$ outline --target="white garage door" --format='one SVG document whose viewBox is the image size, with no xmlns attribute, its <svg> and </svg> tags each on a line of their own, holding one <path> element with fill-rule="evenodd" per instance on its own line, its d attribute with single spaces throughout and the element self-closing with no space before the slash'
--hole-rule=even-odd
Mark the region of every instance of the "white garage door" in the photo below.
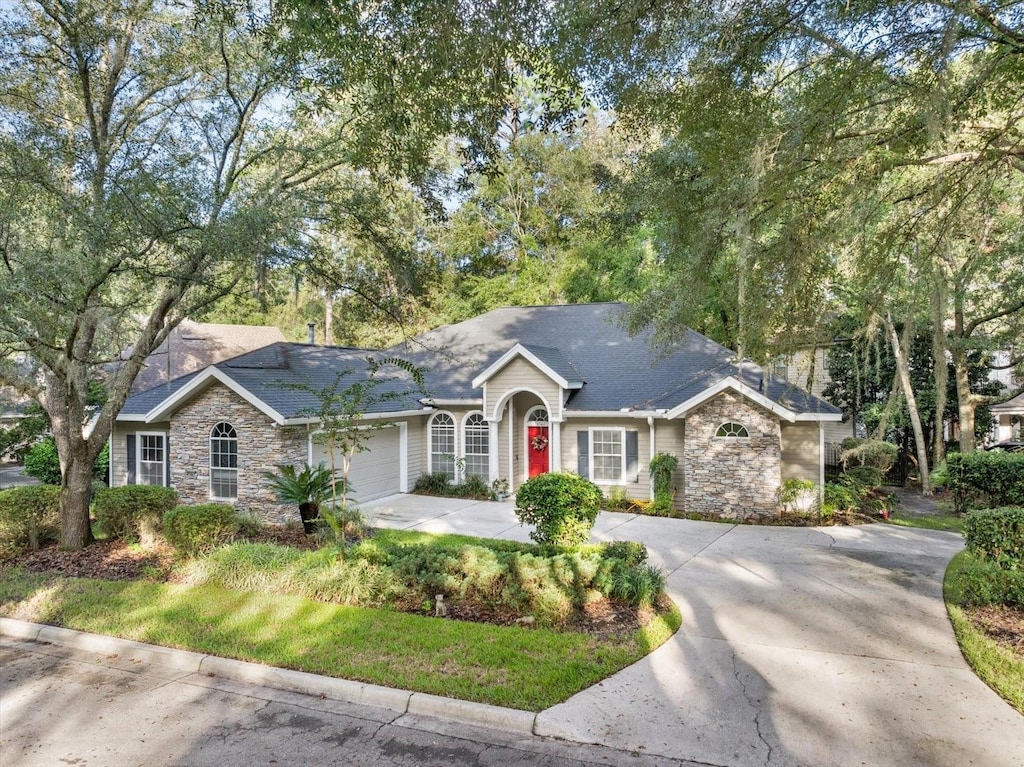
<svg viewBox="0 0 1024 767">
<path fill-rule="evenodd" d="M 349 496 L 358 502 L 363 502 L 400 492 L 401 463 L 400 458 L 400 429 L 396 426 L 384 428 L 369 435 L 365 444 L 368 449 L 353 457 L 348 479 L 354 491 Z M 330 466 L 330 460 L 325 446 L 313 443 L 313 465 L 322 462 Z M 338 455 L 337 464 L 340 471 L 342 461 Z"/>
</svg>

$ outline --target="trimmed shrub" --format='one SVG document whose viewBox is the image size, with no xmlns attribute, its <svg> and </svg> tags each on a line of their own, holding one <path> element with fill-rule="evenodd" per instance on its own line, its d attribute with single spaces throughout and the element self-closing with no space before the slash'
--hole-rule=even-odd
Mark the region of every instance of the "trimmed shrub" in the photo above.
<svg viewBox="0 0 1024 767">
<path fill-rule="evenodd" d="M 97 490 L 93 497 L 93 512 L 101 532 L 109 537 L 135 541 L 153 536 L 161 531 L 163 516 L 178 504 L 178 494 L 173 488 L 145 485 L 131 485 Z"/>
<path fill-rule="evenodd" d="M 996 605 L 1005 605 L 1024 609 L 1024 570 L 1004 570 L 990 560 L 980 559 L 969 549 L 956 555 L 950 564 L 945 579 L 948 599 L 955 604 L 965 607 Z"/>
<path fill-rule="evenodd" d="M 57 540 L 59 533 L 59 488 L 51 485 L 30 485 L 0 491 L 0 556 L 13 555 L 27 548 L 38 549 L 42 544 Z"/>
<path fill-rule="evenodd" d="M 880 469 L 870 466 L 856 466 L 848 469 L 844 472 L 843 478 L 847 484 L 859 493 L 876 489 L 882 486 L 884 478 L 884 474 Z"/>
<path fill-rule="evenodd" d="M 950 454 L 947 458 L 948 486 L 952 494 L 955 512 L 964 513 L 973 507 L 984 506 L 998 507 L 1009 506 L 1024 506 L 1024 453 L 1013 453 L 998 451 L 977 451 L 969 453 Z"/>
<path fill-rule="evenodd" d="M 601 498 L 601 492 L 594 483 L 577 475 L 558 473 L 548 473 L 531 478 L 520 487 L 516 497 L 516 515 L 521 523 L 535 526 L 529 537 L 539 543 L 553 543 L 561 545 L 585 544 L 598 515 Z"/>
<path fill-rule="evenodd" d="M 239 520 L 233 507 L 225 504 L 206 503 L 193 505 L 180 505 L 166 512 L 163 519 L 164 533 L 170 543 L 183 553 L 193 555 L 212 549 L 228 542 L 235 536 L 239 528 Z"/>
<path fill-rule="evenodd" d="M 417 493 L 444 496 L 448 496 L 451 490 L 452 484 L 447 474 L 443 472 L 437 472 L 435 473 L 424 473 L 419 476 L 416 481 L 413 488 L 413 492 Z"/>
<path fill-rule="evenodd" d="M 884 475 L 895 463 L 898 453 L 898 449 L 896 445 L 884 441 L 860 438 L 846 438 L 841 444 L 842 452 L 840 456 L 840 460 L 845 468 L 851 464 L 856 467 L 872 467 L 877 469 Z"/>
<path fill-rule="evenodd" d="M 1005 570 L 1017 570 L 1024 569 L 1024 508 L 1013 507 L 985 510 L 977 510 L 969 512 L 964 521 L 963 529 L 968 549 L 980 559 L 988 561 Z"/>
</svg>

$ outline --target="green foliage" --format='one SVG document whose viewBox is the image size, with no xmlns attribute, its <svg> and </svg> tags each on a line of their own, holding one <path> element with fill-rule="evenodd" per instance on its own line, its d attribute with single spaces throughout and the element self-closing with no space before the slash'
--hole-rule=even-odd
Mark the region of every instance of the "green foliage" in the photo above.
<svg viewBox="0 0 1024 767">
<path fill-rule="evenodd" d="M 876 468 L 884 475 L 895 463 L 899 451 L 895 444 L 879 440 L 855 438 L 843 439 L 840 459 L 844 467 L 848 467 L 852 463 L 855 467 L 864 466 Z"/>
<path fill-rule="evenodd" d="M 660 568 L 647 564 L 630 567 L 616 567 L 612 581 L 611 596 L 620 599 L 628 604 L 636 606 L 653 606 L 664 592 L 664 576 Z"/>
<path fill-rule="evenodd" d="M 782 482 L 778 494 L 779 502 L 784 512 L 791 513 L 807 511 L 813 507 L 815 499 L 815 484 L 811 481 L 806 479 L 788 478 Z"/>
<path fill-rule="evenodd" d="M 43 438 L 49 428 L 49 419 L 42 407 L 38 403 L 32 402 L 26 406 L 21 418 L 8 428 L 0 428 L 0 459 L 7 458 L 23 462 L 26 451 Z"/>
<path fill-rule="evenodd" d="M 53 437 L 46 437 L 29 448 L 24 455 L 24 474 L 35 478 L 44 484 L 53 485 L 61 485 L 62 477 L 57 447 Z M 105 444 L 96 460 L 93 469 L 93 476 L 95 480 L 106 481 L 108 471 L 109 457 L 108 452 L 109 446 Z"/>
<path fill-rule="evenodd" d="M 530 532 L 530 538 L 539 543 L 553 543 L 561 545 L 585 544 L 598 515 L 601 499 L 600 490 L 590 481 L 576 475 L 560 473 L 548 473 L 531 478 L 519 488 L 516 498 L 516 515 L 521 523 L 534 526 L 534 530 Z"/>
<path fill-rule="evenodd" d="M 646 546 L 642 543 L 633 541 L 612 541 L 603 545 L 604 556 L 614 559 L 620 560 L 630 566 L 636 566 L 642 564 L 647 561 L 648 553 Z"/>
<path fill-rule="evenodd" d="M 843 482 L 859 493 L 876 489 L 881 487 L 884 480 L 884 476 L 881 470 L 873 466 L 854 466 L 845 471 L 843 477 Z"/>
<path fill-rule="evenodd" d="M 0 491 L 0 558 L 18 553 L 25 548 L 37 549 L 43 544 L 56 539 L 59 531 L 59 488 L 49 485 L 31 485 Z"/>
<path fill-rule="evenodd" d="M 107 537 L 136 541 L 161 531 L 163 516 L 178 504 L 178 495 L 174 488 L 144 485 L 129 485 L 98 490 L 93 497 L 93 512 L 100 530 Z"/>
<path fill-rule="evenodd" d="M 968 549 L 980 559 L 988 561 L 1005 570 L 1024 570 L 1024 507 L 1007 507 L 991 509 L 969 511 L 965 517 L 963 529 Z"/>
<path fill-rule="evenodd" d="M 976 452 L 951 454 L 947 460 L 948 483 L 957 513 L 963 513 L 972 507 L 982 504 L 990 506 L 1024 506 L 1024 453 L 1012 453 L 1000 451 L 974 451 Z"/>
<path fill-rule="evenodd" d="M 981 556 L 971 548 L 955 556 L 946 575 L 946 595 L 948 600 L 963 607 L 998 605 L 1006 605 L 1024 609 L 1024 569 L 1005 569 L 992 559 Z"/>
<path fill-rule="evenodd" d="M 273 544 L 235 543 L 192 559 L 184 569 L 185 579 L 192 584 L 212 585 L 232 589 L 300 596 L 323 602 L 368 607 L 383 607 L 401 588 L 389 570 L 366 561 L 353 559 L 345 560 L 335 550 L 325 549 L 309 552 Z"/>
<path fill-rule="evenodd" d="M 649 465 L 650 475 L 653 483 L 654 499 L 660 505 L 671 506 L 674 496 L 673 473 L 678 466 L 678 457 L 667 453 L 656 453 L 652 458 Z"/>
<path fill-rule="evenodd" d="M 24 455 L 24 474 L 34 478 L 47 485 L 60 485 L 62 477 L 57 447 L 52 437 L 48 437 L 29 448 Z"/>
<path fill-rule="evenodd" d="M 191 505 L 180 505 L 166 512 L 163 519 L 164 533 L 169 542 L 184 554 L 189 556 L 205 552 L 230 541 L 238 533 L 239 522 L 233 506 L 224 504 L 207 503 Z"/>
<path fill-rule="evenodd" d="M 315 509 L 331 497 L 332 485 L 336 481 L 335 473 L 322 463 L 315 468 L 307 464 L 299 471 L 295 466 L 286 464 L 277 465 L 277 472 L 264 472 L 263 476 L 269 481 L 280 502 L 299 505 L 308 503 L 313 505 Z"/>
<path fill-rule="evenodd" d="M 843 514 L 852 513 L 858 509 L 860 500 L 859 494 L 849 485 L 835 482 L 829 482 L 824 486 L 822 516 L 831 518 L 838 513 Z"/>
<path fill-rule="evenodd" d="M 417 478 L 413 488 L 414 493 L 443 497 L 468 498 L 479 500 L 489 500 L 492 496 L 492 492 L 485 481 L 476 475 L 469 475 L 463 483 L 453 484 L 446 473 L 442 472 L 424 473 Z"/>
</svg>

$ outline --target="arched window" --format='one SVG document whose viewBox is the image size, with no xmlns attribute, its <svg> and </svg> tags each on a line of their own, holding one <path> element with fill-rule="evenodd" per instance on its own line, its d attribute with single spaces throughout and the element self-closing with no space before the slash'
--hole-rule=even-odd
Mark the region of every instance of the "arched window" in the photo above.
<svg viewBox="0 0 1024 767">
<path fill-rule="evenodd" d="M 527 416 L 527 424 L 547 425 L 549 421 L 549 416 L 545 407 L 537 406 L 530 410 Z"/>
<path fill-rule="evenodd" d="M 466 477 L 474 475 L 486 482 L 489 477 L 490 468 L 489 439 L 489 426 L 481 413 L 471 413 L 465 420 L 463 425 L 464 443 L 465 469 Z"/>
<path fill-rule="evenodd" d="M 452 482 L 456 482 L 455 459 L 456 448 L 455 443 L 455 423 L 453 417 L 446 413 L 437 413 L 431 421 L 429 429 L 430 449 L 430 473 L 445 473 Z"/>
<path fill-rule="evenodd" d="M 749 434 L 747 428 L 742 424 L 734 422 L 727 422 L 719 426 L 715 435 L 718 438 L 749 438 Z"/>
<path fill-rule="evenodd" d="M 228 423 L 222 422 L 214 426 L 210 434 L 210 496 L 215 499 L 232 500 L 237 499 L 238 489 L 238 441 L 236 429 Z"/>
</svg>

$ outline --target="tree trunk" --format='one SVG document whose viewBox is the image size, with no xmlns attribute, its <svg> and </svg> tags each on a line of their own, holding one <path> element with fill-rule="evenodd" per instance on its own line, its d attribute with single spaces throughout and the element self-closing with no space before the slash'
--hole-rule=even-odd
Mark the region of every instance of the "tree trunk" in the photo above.
<svg viewBox="0 0 1024 767">
<path fill-rule="evenodd" d="M 933 328 L 932 344 L 933 352 L 933 367 L 935 380 L 936 394 L 934 425 L 933 466 L 938 466 L 945 458 L 945 410 L 947 401 L 948 371 L 946 356 L 947 342 L 944 324 L 946 305 L 945 281 L 940 277 L 936 277 L 933 298 L 933 314 L 932 318 Z"/>
<path fill-rule="evenodd" d="M 893 352 L 901 385 L 914 431 L 922 494 L 931 495 L 928 454 L 922 425 L 910 377 L 909 366 L 904 350 L 909 347 L 910 329 L 909 322 L 904 328 L 904 338 L 902 342 L 898 335 L 890 314 L 887 312 L 884 320 Z"/>
<path fill-rule="evenodd" d="M 60 492 L 60 548 L 71 550 L 80 550 L 93 541 L 90 520 L 90 509 L 92 474 L 94 461 L 89 458 L 88 444 L 82 441 L 71 450 L 65 459 L 65 464 L 62 468 L 62 482 Z"/>
</svg>

